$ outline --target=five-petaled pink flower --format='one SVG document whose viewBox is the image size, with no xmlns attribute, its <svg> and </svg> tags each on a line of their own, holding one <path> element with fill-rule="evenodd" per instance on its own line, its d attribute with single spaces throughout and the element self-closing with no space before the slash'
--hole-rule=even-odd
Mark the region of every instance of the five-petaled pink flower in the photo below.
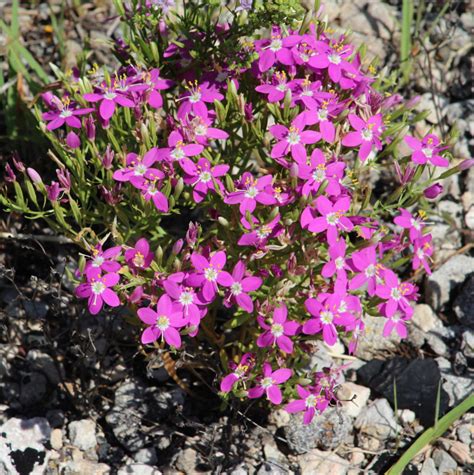
<svg viewBox="0 0 474 475">
<path fill-rule="evenodd" d="M 280 349 L 286 353 L 291 354 L 294 346 L 292 341 L 288 336 L 294 336 L 297 332 L 300 325 L 296 322 L 287 320 L 288 311 L 286 306 L 283 304 L 275 308 L 271 321 L 268 325 L 260 314 L 257 318 L 260 325 L 266 331 L 260 335 L 257 340 L 257 346 L 262 347 L 268 347 L 276 344 Z"/>
<path fill-rule="evenodd" d="M 174 311 L 172 301 L 168 295 L 164 294 L 159 299 L 157 305 L 157 310 L 155 311 L 148 307 L 140 308 L 137 313 L 139 317 L 145 324 L 150 325 L 142 332 L 141 341 L 144 345 L 157 341 L 160 337 L 165 340 L 167 344 L 176 348 L 181 347 L 181 336 L 178 329 L 184 327 L 189 321 L 183 317 L 181 312 Z"/>
<path fill-rule="evenodd" d="M 323 412 L 327 408 L 329 401 L 312 386 L 306 387 L 302 387 L 301 385 L 297 385 L 297 391 L 300 398 L 289 403 L 285 406 L 285 410 L 289 413 L 304 412 L 303 421 L 304 424 L 309 424 L 317 413 Z"/>
<path fill-rule="evenodd" d="M 383 128 L 382 114 L 376 114 L 365 121 L 354 114 L 349 114 L 348 116 L 351 126 L 356 130 L 348 133 L 343 139 L 341 143 L 345 146 L 350 147 L 355 147 L 360 145 L 358 156 L 361 161 L 365 161 L 370 155 L 374 147 L 377 151 L 382 149 L 382 144 L 380 138 Z"/>
<path fill-rule="evenodd" d="M 229 367 L 234 371 L 223 378 L 221 382 L 220 387 L 221 392 L 226 393 L 230 392 L 236 383 L 240 380 L 244 379 L 252 368 L 255 363 L 254 355 L 250 353 L 245 353 L 242 357 L 240 362 L 238 365 L 233 362 L 229 363 Z"/>
<path fill-rule="evenodd" d="M 257 386 L 248 390 L 248 397 L 252 399 L 261 397 L 265 394 L 270 401 L 275 404 L 280 404 L 282 401 L 282 394 L 278 385 L 287 381 L 292 375 L 292 370 L 286 368 L 282 368 L 272 371 L 271 363 L 265 362 L 263 365 L 263 377 L 261 377 Z"/>
<path fill-rule="evenodd" d="M 125 251 L 125 259 L 129 265 L 136 269 L 145 269 L 149 267 L 153 259 L 153 254 L 150 250 L 149 243 L 145 238 L 140 238 L 136 243 L 134 247 Z"/>
<path fill-rule="evenodd" d="M 403 139 L 413 151 L 412 158 L 413 162 L 417 164 L 425 164 L 429 161 L 436 166 L 445 167 L 449 166 L 449 161 L 438 154 L 447 147 L 439 147 L 440 142 L 438 137 L 433 134 L 429 134 L 420 141 L 412 136 L 408 135 Z"/>
<path fill-rule="evenodd" d="M 120 301 L 118 296 L 111 288 L 119 283 L 120 277 L 118 273 L 108 273 L 102 276 L 100 274 L 100 270 L 97 269 L 96 273 L 89 273 L 88 278 L 88 282 L 80 284 L 76 289 L 76 295 L 81 298 L 88 298 L 88 307 L 91 314 L 96 315 L 101 309 L 104 302 L 111 307 L 116 307 L 120 305 Z"/>
</svg>

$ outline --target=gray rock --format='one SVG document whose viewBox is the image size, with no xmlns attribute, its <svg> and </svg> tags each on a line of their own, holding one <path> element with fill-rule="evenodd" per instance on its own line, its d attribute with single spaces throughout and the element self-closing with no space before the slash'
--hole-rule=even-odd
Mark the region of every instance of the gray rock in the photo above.
<svg viewBox="0 0 474 475">
<path fill-rule="evenodd" d="M 187 474 L 191 474 L 196 473 L 196 468 L 198 456 L 196 451 L 191 448 L 186 448 L 179 453 L 177 459 L 175 463 L 176 468 L 182 471 Z"/>
<path fill-rule="evenodd" d="M 332 452 L 326 452 L 314 449 L 310 452 L 298 457 L 298 461 L 301 471 L 301 475 L 314 475 L 319 474 L 342 475 L 346 475 L 349 466 L 348 462 Z"/>
<path fill-rule="evenodd" d="M 435 462 L 431 458 L 427 458 L 423 463 L 423 464 L 420 471 L 420 475 L 438 475 L 438 472 L 436 468 Z"/>
<path fill-rule="evenodd" d="M 290 449 L 294 452 L 299 454 L 307 452 L 314 448 L 329 449 L 335 448 L 347 437 L 351 430 L 352 426 L 352 422 L 350 417 L 345 412 L 338 408 L 329 408 L 320 415 L 315 416 L 310 424 L 304 425 L 300 414 L 292 415 L 290 424 L 284 428 L 285 436 Z"/>
<path fill-rule="evenodd" d="M 474 378 L 467 376 L 461 376 L 454 374 L 450 362 L 442 357 L 436 358 L 443 380 L 442 388 L 445 390 L 449 397 L 449 405 L 454 406 L 460 403 L 469 395 L 474 393 Z"/>
<path fill-rule="evenodd" d="M 149 465 L 144 464 L 140 463 L 130 463 L 132 464 L 127 464 L 123 466 L 118 470 L 117 475 L 161 475 L 162 473 L 161 471 Z"/>
<path fill-rule="evenodd" d="M 170 389 L 151 387 L 147 387 L 139 380 L 125 380 L 116 390 L 114 406 L 106 417 L 106 421 L 111 427 L 116 437 L 122 445 L 130 451 L 135 452 L 149 444 L 154 440 L 154 435 L 159 433 L 160 429 L 157 423 L 154 429 L 142 430 L 142 421 L 145 417 L 149 422 L 159 422 L 184 402 L 184 392 L 178 388 Z"/>
<path fill-rule="evenodd" d="M 350 382 L 344 382 L 339 388 L 337 392 L 337 397 L 341 405 L 342 410 L 347 413 L 351 417 L 356 418 L 366 405 L 370 396 L 370 389 L 366 387 Z"/>
<path fill-rule="evenodd" d="M 474 273 L 474 258 L 463 255 L 457 255 L 452 258 L 435 271 L 432 275 L 428 277 L 426 285 L 426 298 L 429 304 L 435 309 L 439 309 L 450 301 L 452 291 L 460 284 L 464 282 L 469 274 Z"/>
<path fill-rule="evenodd" d="M 60 464 L 60 471 L 61 475 L 104 475 L 110 475 L 111 469 L 107 464 L 94 462 L 89 460 L 79 458 L 77 459 L 69 460 L 65 462 Z"/>
<path fill-rule="evenodd" d="M 463 443 L 467 445 L 470 445 L 472 441 L 472 428 L 471 424 L 462 424 L 457 428 L 456 433 L 458 439 Z"/>
<path fill-rule="evenodd" d="M 21 382 L 20 393 L 20 402 L 23 406 L 27 407 L 35 405 L 41 402 L 46 397 L 47 391 L 47 378 L 42 373 L 34 372 L 30 374 L 23 377 Z"/>
<path fill-rule="evenodd" d="M 474 276 L 472 276 L 463 286 L 459 294 L 456 298 L 454 302 L 454 310 L 460 322 L 464 325 L 474 328 Z"/>
<path fill-rule="evenodd" d="M 133 457 L 134 459 L 137 463 L 154 465 L 156 464 L 158 460 L 156 451 L 154 447 L 147 447 L 149 448 L 145 448 L 141 449 L 135 453 Z"/>
<path fill-rule="evenodd" d="M 395 437 L 397 433 L 402 428 L 397 424 L 394 413 L 387 400 L 385 399 L 377 399 L 361 411 L 361 413 L 355 421 L 354 427 L 364 434 L 383 440 Z"/>
<path fill-rule="evenodd" d="M 97 445 L 96 432 L 96 425 L 94 421 L 89 419 L 82 419 L 84 420 L 74 421 L 69 423 L 68 428 L 69 438 L 72 445 L 80 449 L 85 451 L 93 448 Z"/>
<path fill-rule="evenodd" d="M 451 471 L 453 472 L 457 469 L 457 464 L 455 460 L 445 451 L 440 449 L 435 449 L 432 454 L 432 458 L 440 474 L 447 473 Z"/>
<path fill-rule="evenodd" d="M 58 370 L 52 357 L 49 355 L 38 350 L 30 350 L 27 355 L 27 361 L 29 361 L 31 368 L 45 375 L 51 384 L 55 385 L 59 384 L 60 380 L 60 376 Z"/>
<path fill-rule="evenodd" d="M 30 475 L 42 475 L 46 469 L 50 456 L 50 452 L 45 448 L 45 444 L 49 443 L 51 435 L 51 429 L 47 419 L 38 417 L 37 418 L 27 419 L 12 418 L 8 420 L 0 426 L 0 459 L 3 463 L 4 472 L 0 472 L 9 475 L 16 475 L 21 463 L 23 473 Z"/>
<path fill-rule="evenodd" d="M 246 464 L 240 464 L 240 465 L 233 469 L 228 473 L 231 475 L 247 475 L 251 472 L 250 471 Z"/>
<path fill-rule="evenodd" d="M 420 100 L 416 108 L 419 111 L 429 111 L 430 113 L 426 120 L 432 124 L 437 124 L 439 121 L 436 112 L 436 104 L 441 111 L 448 103 L 447 98 L 441 95 L 436 95 L 433 99 L 433 95 L 429 92 L 420 95 Z"/>
<path fill-rule="evenodd" d="M 268 461 L 265 461 L 260 467 L 256 473 L 256 475 L 288 475 L 288 467 L 277 462 L 272 460 Z"/>
</svg>

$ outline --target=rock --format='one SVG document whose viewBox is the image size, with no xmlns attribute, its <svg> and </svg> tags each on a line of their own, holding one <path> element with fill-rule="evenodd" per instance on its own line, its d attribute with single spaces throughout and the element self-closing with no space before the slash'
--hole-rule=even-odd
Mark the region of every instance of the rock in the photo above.
<svg viewBox="0 0 474 475">
<path fill-rule="evenodd" d="M 363 407 L 365 407 L 370 396 L 370 389 L 350 382 L 344 382 L 339 388 L 337 392 L 337 396 L 344 412 L 355 419 L 360 413 Z"/>
<path fill-rule="evenodd" d="M 358 450 L 353 450 L 350 456 L 350 460 L 351 464 L 355 465 L 359 465 L 363 463 L 365 459 L 364 453 Z"/>
<path fill-rule="evenodd" d="M 449 445 L 448 450 L 450 454 L 456 461 L 458 463 L 462 465 L 469 465 L 473 463 L 473 460 L 470 453 L 470 446 L 459 441 L 454 440 L 450 440 L 446 443 Z"/>
<path fill-rule="evenodd" d="M 158 424 L 145 432 L 141 428 L 142 419 L 146 418 L 149 422 L 159 422 L 184 402 L 184 392 L 179 388 L 168 389 L 153 387 L 148 387 L 140 380 L 136 379 L 123 381 L 116 390 L 114 406 L 106 416 L 106 420 L 112 429 L 115 436 L 128 451 L 135 452 L 150 444 L 159 433 L 160 429 Z"/>
<path fill-rule="evenodd" d="M 458 438 L 463 444 L 470 445 L 472 440 L 472 436 L 474 431 L 474 425 L 468 424 L 462 424 L 456 429 L 456 434 Z"/>
<path fill-rule="evenodd" d="M 319 415 L 314 417 L 310 424 L 304 425 L 300 414 L 291 415 L 291 423 L 284 428 L 285 435 L 289 448 L 294 452 L 298 454 L 304 453 L 310 450 L 318 447 L 322 449 L 332 449 L 339 445 L 347 436 L 350 432 L 352 427 L 352 422 L 350 417 L 344 412 L 337 408 L 330 408 Z"/>
<path fill-rule="evenodd" d="M 93 448 L 97 445 L 96 432 L 96 426 L 95 422 L 89 419 L 84 419 L 82 420 L 70 422 L 68 426 L 69 436 L 72 445 L 80 449 L 85 451 Z"/>
<path fill-rule="evenodd" d="M 162 473 L 161 471 L 149 465 L 144 464 L 140 463 L 130 463 L 132 464 L 127 464 L 123 466 L 118 470 L 117 475 L 161 475 Z"/>
<path fill-rule="evenodd" d="M 444 96 L 438 95 L 433 96 L 430 92 L 428 92 L 421 95 L 419 103 L 417 105 L 416 110 L 420 111 L 428 111 L 430 112 L 426 120 L 432 124 L 438 124 L 439 120 L 436 111 L 438 105 L 440 111 L 444 109 L 448 103 L 448 100 Z"/>
<path fill-rule="evenodd" d="M 249 468 L 245 465 L 247 464 L 240 464 L 240 465 L 236 467 L 229 472 L 229 475 L 248 475 L 250 472 Z"/>
<path fill-rule="evenodd" d="M 273 461 L 265 461 L 260 467 L 256 473 L 256 475 L 286 475 L 288 474 L 288 470 L 286 466 L 283 466 Z"/>
<path fill-rule="evenodd" d="M 440 370 L 436 361 L 431 359 L 417 360 L 409 360 L 405 358 L 397 357 L 386 361 L 374 360 L 368 363 L 357 372 L 362 384 L 369 387 L 378 394 L 386 398 L 394 405 L 394 378 L 396 382 L 397 404 L 399 409 L 409 409 L 413 410 L 424 427 L 430 427 L 434 422 L 433 418 L 435 413 L 436 397 L 441 374 Z M 444 414 L 448 407 L 448 395 L 442 389 L 440 400 L 440 415 Z"/>
<path fill-rule="evenodd" d="M 460 284 L 464 282 L 469 274 L 474 273 L 474 258 L 463 255 L 458 255 L 453 257 L 438 269 L 430 276 L 428 276 L 426 286 L 426 298 L 429 304 L 435 309 L 439 309 L 445 305 L 450 301 L 452 291 Z"/>
<path fill-rule="evenodd" d="M 61 475 L 109 475 L 111 471 L 110 467 L 104 463 L 99 463 L 84 459 L 74 459 L 60 464 L 60 471 Z"/>
<path fill-rule="evenodd" d="M 438 472 L 436 468 L 435 462 L 431 458 L 427 458 L 423 463 L 422 467 L 420 471 L 420 475 L 438 475 Z"/>
<path fill-rule="evenodd" d="M 270 462 L 276 462 L 280 464 L 286 464 L 287 462 L 285 455 L 278 449 L 274 439 L 269 437 L 267 441 L 263 444 L 263 452 L 266 460 Z"/>
<path fill-rule="evenodd" d="M 60 380 L 60 376 L 53 359 L 51 356 L 38 350 L 30 350 L 27 355 L 27 361 L 29 361 L 31 368 L 45 375 L 51 384 L 55 385 L 59 384 Z"/>
<path fill-rule="evenodd" d="M 52 430 L 50 440 L 51 446 L 54 450 L 58 450 L 57 451 L 61 449 L 63 445 L 63 437 L 62 430 L 57 428 Z"/>
<path fill-rule="evenodd" d="M 468 211 L 465 215 L 465 221 L 466 225 L 469 229 L 474 230 L 474 206 L 471 206 Z"/>
<path fill-rule="evenodd" d="M 178 457 L 175 463 L 176 468 L 182 471 L 186 474 L 190 475 L 196 473 L 197 457 L 197 452 L 191 448 L 187 448 L 179 452 Z"/>
<path fill-rule="evenodd" d="M 158 459 L 157 458 L 156 449 L 153 447 L 147 447 L 149 448 L 145 448 L 141 449 L 135 453 L 133 457 L 135 461 L 135 462 L 143 464 L 155 465 L 156 464 Z"/>
<path fill-rule="evenodd" d="M 401 421 L 405 424 L 411 424 L 415 421 L 416 417 L 416 416 L 414 412 L 408 409 L 404 409 L 400 410 L 400 408 L 397 413 L 397 415 L 400 421 Z"/>
<path fill-rule="evenodd" d="M 390 438 L 394 438 L 395 436 L 401 429 L 396 422 L 394 413 L 387 400 L 385 399 L 377 399 L 362 410 L 360 414 L 355 421 L 354 427 L 364 433 L 380 440 L 384 440 Z"/>
<path fill-rule="evenodd" d="M 440 474 L 444 474 L 451 471 L 454 472 L 457 467 L 457 463 L 448 453 L 443 450 L 439 449 L 435 449 L 432 454 L 432 458 Z"/>
<path fill-rule="evenodd" d="M 430 217 L 430 231 L 433 238 L 433 242 L 435 249 L 435 261 L 438 262 L 448 258 L 462 245 L 461 235 L 458 229 L 462 228 L 462 217 L 463 209 L 460 203 L 447 200 L 442 200 L 437 203 L 437 210 L 440 216 L 434 215 Z M 458 187 L 458 181 L 455 179 L 450 179 L 449 191 L 458 194 L 458 190 L 451 190 Z"/>
<path fill-rule="evenodd" d="M 51 433 L 51 429 L 47 419 L 39 417 L 28 419 L 10 418 L 5 423 L 0 426 L 0 460 L 3 464 L 4 473 L 9 474 L 16 475 L 17 473 L 31 475 L 42 475 L 46 469 L 49 460 L 50 454 L 45 445 L 50 442 Z"/>
<path fill-rule="evenodd" d="M 395 331 L 387 338 L 382 337 L 383 329 L 385 323 L 385 319 L 380 317 L 365 316 L 364 319 L 365 328 L 360 338 L 355 352 L 355 356 L 363 360 L 370 361 L 376 356 L 380 356 L 381 352 L 386 351 L 395 350 L 399 345 L 401 339 Z"/>
<path fill-rule="evenodd" d="M 23 377 L 21 381 L 20 392 L 20 402 L 23 406 L 28 407 L 33 406 L 40 403 L 46 397 L 47 391 L 47 379 L 42 373 L 34 372 L 30 374 Z"/>
<path fill-rule="evenodd" d="M 468 396 L 474 392 L 474 379 L 471 377 L 467 377 L 459 376 L 453 373 L 451 365 L 449 361 L 442 357 L 438 357 L 436 361 L 439 367 L 443 380 L 442 389 L 448 394 L 450 407 L 457 405 L 461 402 Z"/>
<path fill-rule="evenodd" d="M 310 453 L 298 456 L 298 461 L 301 471 L 301 475 L 329 474 L 332 475 L 346 475 L 348 469 L 349 463 L 337 455 L 331 452 L 326 452 L 314 449 Z"/>
<path fill-rule="evenodd" d="M 269 423 L 274 425 L 278 428 L 280 428 L 284 427 L 289 424 L 291 420 L 290 418 L 290 414 L 286 411 L 283 409 L 279 409 L 271 412 L 269 416 Z"/>
<path fill-rule="evenodd" d="M 463 286 L 459 294 L 456 298 L 454 302 L 454 311 L 460 322 L 464 325 L 474 328 L 474 276 L 471 276 Z"/>
</svg>

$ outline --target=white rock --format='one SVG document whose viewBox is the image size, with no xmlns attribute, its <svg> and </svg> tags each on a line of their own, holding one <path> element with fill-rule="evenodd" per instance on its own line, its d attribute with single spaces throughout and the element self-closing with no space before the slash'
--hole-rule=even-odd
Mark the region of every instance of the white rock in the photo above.
<svg viewBox="0 0 474 475">
<path fill-rule="evenodd" d="M 117 475 L 161 475 L 162 472 L 155 468 L 149 465 L 138 463 L 130 463 L 132 464 L 127 464 L 123 466 L 118 470 Z"/>
<path fill-rule="evenodd" d="M 85 419 L 71 422 L 68 426 L 69 434 L 69 438 L 73 446 L 77 447 L 82 450 L 89 450 L 97 445 L 96 434 L 96 427 L 95 422 L 89 419 Z"/>
<path fill-rule="evenodd" d="M 385 399 L 377 399 L 369 405 L 365 407 L 355 421 L 354 427 L 363 433 L 381 440 L 394 437 L 401 429 L 396 422 L 394 413 L 387 400 Z"/>
<path fill-rule="evenodd" d="M 308 453 L 298 457 L 298 461 L 301 471 L 301 475 L 329 474 L 332 475 L 346 475 L 349 467 L 349 463 L 337 455 L 331 452 L 327 452 L 314 449 Z"/>
<path fill-rule="evenodd" d="M 52 430 L 50 439 L 51 447 L 55 450 L 59 450 L 62 448 L 63 444 L 63 437 L 62 430 L 58 428 Z"/>
<path fill-rule="evenodd" d="M 429 305 L 425 304 L 417 304 L 414 309 L 414 313 L 411 321 L 413 325 L 414 325 L 424 332 L 429 332 L 443 326 L 442 322 Z"/>
<path fill-rule="evenodd" d="M 414 412 L 408 409 L 401 409 L 403 410 L 398 410 L 397 414 L 399 418 L 402 422 L 406 424 L 410 424 L 414 422 L 416 418 L 416 416 Z"/>
<path fill-rule="evenodd" d="M 337 392 L 337 396 L 341 404 L 343 410 L 351 417 L 356 418 L 362 410 L 365 407 L 370 396 L 370 389 L 360 385 L 350 382 L 344 382 L 339 388 Z"/>
<path fill-rule="evenodd" d="M 77 460 L 71 460 L 60 464 L 60 473 L 63 475 L 109 475 L 111 470 L 109 466 L 103 463 L 98 463 L 84 459 L 79 459 Z"/>
</svg>

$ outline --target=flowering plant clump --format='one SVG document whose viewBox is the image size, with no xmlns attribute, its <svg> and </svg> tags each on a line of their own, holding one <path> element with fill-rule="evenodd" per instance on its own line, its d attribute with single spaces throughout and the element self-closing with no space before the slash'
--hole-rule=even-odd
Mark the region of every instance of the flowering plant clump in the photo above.
<svg viewBox="0 0 474 475">
<path fill-rule="evenodd" d="M 217 2 L 186 2 L 184 10 L 175 10 L 173 2 L 153 0 L 116 3 L 127 36 L 115 46 L 121 65 L 115 72 L 84 64 L 68 74 L 57 71 L 60 88 L 43 94 L 43 104 L 36 110 L 41 129 L 51 142 L 50 156 L 55 164 L 55 179 L 46 184 L 38 172 L 17 161 L 6 172 L 16 196 L 5 195 L 2 202 L 11 211 L 46 220 L 52 228 L 72 238 L 89 253 L 77 269 L 77 297 L 86 299 L 90 313 L 96 314 L 108 307 L 125 306 L 141 328 L 141 343 L 146 348 L 183 349 L 210 364 L 213 355 L 219 355 L 214 368 L 221 377 L 214 383 L 224 397 L 263 398 L 292 412 L 302 412 L 306 424 L 333 401 L 336 373 L 307 365 L 314 340 L 322 340 L 330 347 L 341 341 L 354 353 L 368 314 L 385 320 L 382 338 L 396 332 L 404 338 L 418 293 L 413 277 L 423 270 L 429 274 L 433 246 L 427 219 L 428 202 L 443 190 L 438 181 L 471 165 L 467 162 L 450 168 L 449 146 L 432 133 L 420 138 L 412 125 L 424 116 L 412 112 L 414 104 L 387 90 L 388 84 L 345 35 L 335 35 L 320 17 L 310 12 L 304 18 L 298 1 L 243 2 L 233 11 Z M 390 170 L 396 178 L 382 193 L 373 189 L 372 171 Z"/>
</svg>

